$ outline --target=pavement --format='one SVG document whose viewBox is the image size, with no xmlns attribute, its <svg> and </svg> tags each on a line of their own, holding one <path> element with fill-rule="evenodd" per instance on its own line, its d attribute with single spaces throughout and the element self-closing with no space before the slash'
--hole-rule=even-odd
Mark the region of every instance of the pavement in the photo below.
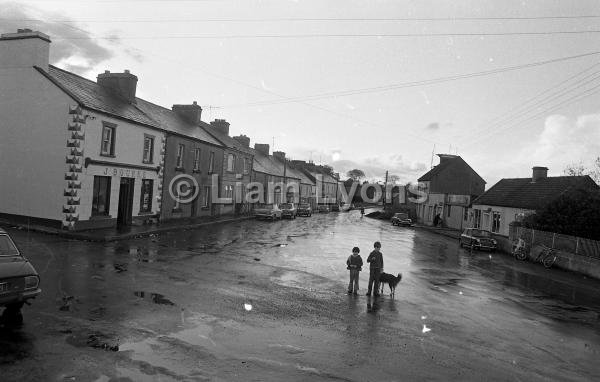
<svg viewBox="0 0 600 382">
<path fill-rule="evenodd" d="M 4 220 L 0 220 L 0 226 L 17 228 L 23 230 L 43 233 L 55 235 L 68 239 L 72 239 L 99 242 L 106 242 L 144 237 L 166 232 L 180 230 L 193 229 L 209 225 L 235 222 L 253 218 L 253 216 L 233 216 L 209 217 L 181 219 L 172 220 L 158 223 L 107 228 L 90 230 L 76 231 L 61 230 L 39 225 L 13 224 Z"/>
<path fill-rule="evenodd" d="M 396 227 L 384 221 L 362 218 L 358 212 L 324 214 L 284 221 L 243 221 L 159 233 L 154 236 L 107 242 L 87 242 L 22 230 L 8 229 L 41 276 L 42 294 L 23 310 L 25 324 L 21 327 L 0 326 L 0 380 L 7 381 L 372 381 L 421 380 L 499 381 L 600 380 L 600 281 L 504 256 L 463 250 L 454 239 L 419 228 Z M 381 241 L 386 272 L 404 275 L 392 298 L 387 287 L 380 298 L 365 297 L 368 269 L 361 271 L 359 295 L 347 295 L 348 272 L 344 263 L 354 245 L 365 260 L 376 241 Z"/>
</svg>

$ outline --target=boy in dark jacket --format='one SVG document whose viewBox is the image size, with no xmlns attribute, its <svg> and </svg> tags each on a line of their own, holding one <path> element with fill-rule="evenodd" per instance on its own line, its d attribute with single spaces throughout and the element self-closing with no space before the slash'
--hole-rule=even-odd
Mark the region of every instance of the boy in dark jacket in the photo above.
<svg viewBox="0 0 600 382">
<path fill-rule="evenodd" d="M 352 255 L 349 256 L 347 260 L 347 268 L 350 272 L 350 280 L 348 288 L 348 294 L 358 294 L 359 286 L 359 273 L 362 269 L 363 262 L 361 257 L 359 254 L 360 250 L 357 246 L 352 249 Z"/>
<path fill-rule="evenodd" d="M 374 249 L 367 258 L 367 262 L 370 263 L 370 274 L 368 286 L 367 296 L 371 295 L 373 284 L 375 284 L 374 293 L 372 294 L 376 297 L 379 296 L 379 281 L 381 273 L 383 270 L 383 259 L 381 251 L 380 253 L 381 243 L 378 241 L 374 243 Z"/>
</svg>

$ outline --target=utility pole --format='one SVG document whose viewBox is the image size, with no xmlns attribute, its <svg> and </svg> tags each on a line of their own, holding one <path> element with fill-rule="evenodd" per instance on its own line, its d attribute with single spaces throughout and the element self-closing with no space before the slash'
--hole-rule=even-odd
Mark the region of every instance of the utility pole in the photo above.
<svg viewBox="0 0 600 382">
<path fill-rule="evenodd" d="M 387 192 L 388 174 L 388 170 L 386 170 L 385 178 L 384 189 L 384 196 L 383 200 L 384 208 L 387 203 Z"/>
</svg>

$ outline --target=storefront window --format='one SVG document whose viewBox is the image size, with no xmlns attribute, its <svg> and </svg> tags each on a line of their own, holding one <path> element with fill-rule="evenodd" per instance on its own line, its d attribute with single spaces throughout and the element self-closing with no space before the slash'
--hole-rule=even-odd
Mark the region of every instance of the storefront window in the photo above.
<svg viewBox="0 0 600 382">
<path fill-rule="evenodd" d="M 92 216 L 105 215 L 109 215 L 110 203 L 110 199 L 111 177 L 101 176 L 94 176 L 93 194 L 92 207 Z"/>
<path fill-rule="evenodd" d="M 140 213 L 148 213 L 152 211 L 152 204 L 153 184 L 153 180 L 145 179 L 142 182 L 141 190 Z"/>
</svg>

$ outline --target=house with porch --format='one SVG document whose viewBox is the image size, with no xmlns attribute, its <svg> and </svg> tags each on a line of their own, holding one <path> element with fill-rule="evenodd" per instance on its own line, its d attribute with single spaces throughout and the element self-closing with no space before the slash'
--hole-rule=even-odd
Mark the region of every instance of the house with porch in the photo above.
<svg viewBox="0 0 600 382">
<path fill-rule="evenodd" d="M 506 178 L 501 180 L 480 196 L 473 201 L 469 225 L 473 227 L 488 230 L 497 234 L 508 237 L 510 223 L 520 221 L 525 215 L 533 213 L 559 197 L 570 190 L 581 189 L 600 189 L 590 176 L 565 176 L 547 177 L 548 167 L 532 167 L 532 177 L 522 178 Z"/>
<path fill-rule="evenodd" d="M 437 154 L 441 162 L 418 179 L 419 185 L 419 191 L 427 195 L 426 201 L 417 205 L 416 213 L 418 222 L 422 224 L 432 225 L 437 214 L 443 225 L 450 228 L 461 229 L 467 226 L 469 207 L 473 199 L 484 192 L 486 183 L 460 156 L 447 154 Z"/>
</svg>

